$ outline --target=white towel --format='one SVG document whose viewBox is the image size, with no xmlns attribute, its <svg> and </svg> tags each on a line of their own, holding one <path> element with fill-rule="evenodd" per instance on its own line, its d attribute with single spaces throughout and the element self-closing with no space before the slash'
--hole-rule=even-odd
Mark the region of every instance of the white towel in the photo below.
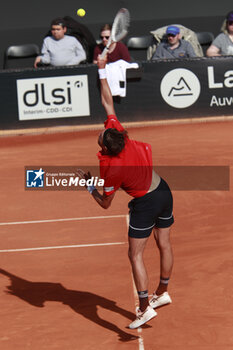
<svg viewBox="0 0 233 350">
<path fill-rule="evenodd" d="M 107 80 L 113 97 L 114 96 L 118 96 L 125 97 L 126 95 L 126 70 L 130 68 L 137 68 L 140 66 L 136 63 L 130 63 L 121 59 L 117 61 L 110 63 L 106 65 L 106 70 Z"/>
</svg>

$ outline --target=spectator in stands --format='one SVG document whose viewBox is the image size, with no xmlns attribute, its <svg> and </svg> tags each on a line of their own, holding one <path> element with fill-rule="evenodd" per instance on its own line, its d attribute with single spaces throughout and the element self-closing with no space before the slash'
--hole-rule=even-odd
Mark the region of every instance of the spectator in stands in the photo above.
<svg viewBox="0 0 233 350">
<path fill-rule="evenodd" d="M 107 63 L 115 62 L 116 61 L 121 59 L 130 62 L 131 58 L 127 47 L 121 42 L 115 42 L 110 45 L 109 50 L 107 56 Z M 93 63 L 97 64 L 97 58 L 99 54 L 101 54 L 107 44 L 109 38 L 111 33 L 111 26 L 110 24 L 106 24 L 102 27 L 101 28 L 100 33 L 100 37 L 102 41 L 102 42 L 95 47 L 94 52 Z"/>
<path fill-rule="evenodd" d="M 52 36 L 48 36 L 44 39 L 41 52 L 41 56 L 37 56 L 34 63 L 34 66 L 36 69 L 39 63 L 45 64 L 49 64 L 53 66 L 77 65 L 81 62 L 86 60 L 86 54 L 82 46 L 78 40 L 74 36 L 65 35 L 67 28 L 65 22 L 63 18 L 57 18 L 52 21 L 51 26 L 51 32 Z"/>
<path fill-rule="evenodd" d="M 206 55 L 210 57 L 212 56 L 233 55 L 233 11 L 232 11 L 228 13 L 221 29 L 222 31 L 214 40 L 210 46 L 207 50 Z"/>
<path fill-rule="evenodd" d="M 161 42 L 156 49 L 156 50 L 153 56 L 152 55 L 152 60 L 161 59 L 181 58 L 196 57 L 195 51 L 194 50 L 192 46 L 188 41 L 181 39 L 180 28 L 176 26 L 172 25 L 173 26 L 168 26 L 166 30 L 166 40 Z"/>
</svg>

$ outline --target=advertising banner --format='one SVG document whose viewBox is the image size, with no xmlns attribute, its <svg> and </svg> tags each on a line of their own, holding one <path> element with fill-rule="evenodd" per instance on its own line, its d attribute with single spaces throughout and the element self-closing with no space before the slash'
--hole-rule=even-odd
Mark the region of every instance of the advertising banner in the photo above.
<svg viewBox="0 0 233 350">
<path fill-rule="evenodd" d="M 144 63 L 144 76 L 142 79 L 142 84 L 147 84 L 147 89 L 144 85 L 144 91 L 147 91 L 146 101 L 148 107 L 152 109 L 155 115 L 166 116 L 178 116 L 183 117 L 198 116 L 202 117 L 206 116 L 229 115 L 233 115 L 233 57 L 209 58 L 178 60 L 161 60 L 157 62 Z M 150 83 L 151 88 L 148 89 Z"/>
<path fill-rule="evenodd" d="M 73 76 L 66 76 L 29 79 L 17 79 L 17 88 L 18 106 L 19 120 L 30 120 L 69 117 L 88 116 L 90 115 L 88 84 L 88 75 L 75 75 Z"/>
<path fill-rule="evenodd" d="M 117 115 L 122 122 L 152 121 L 170 119 L 219 117 L 233 116 L 233 56 L 222 57 L 145 61 L 139 62 L 139 69 L 127 69 L 127 88 L 125 97 L 114 98 L 114 107 Z M 1 114 L 0 124 L 5 128 L 38 126 L 103 124 L 106 116 L 101 101 L 97 66 L 92 64 L 73 67 L 64 67 L 39 70 L 12 71 L 0 73 L 0 92 Z"/>
</svg>

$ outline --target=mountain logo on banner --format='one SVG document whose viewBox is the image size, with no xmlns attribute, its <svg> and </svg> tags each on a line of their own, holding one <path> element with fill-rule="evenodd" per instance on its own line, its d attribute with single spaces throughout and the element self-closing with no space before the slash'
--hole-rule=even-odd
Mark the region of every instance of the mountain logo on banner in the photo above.
<svg viewBox="0 0 233 350">
<path fill-rule="evenodd" d="M 163 78 L 161 82 L 160 88 L 161 94 L 165 102 L 171 106 L 175 108 L 186 108 L 190 106 L 196 102 L 200 94 L 201 89 L 199 80 L 195 74 L 189 70 L 181 68 L 177 68 L 168 72 Z"/>
</svg>

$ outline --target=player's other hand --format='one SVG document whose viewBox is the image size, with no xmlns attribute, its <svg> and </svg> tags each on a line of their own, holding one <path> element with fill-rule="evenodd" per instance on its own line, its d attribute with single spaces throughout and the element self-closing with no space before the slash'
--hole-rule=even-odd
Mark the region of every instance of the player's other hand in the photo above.
<svg viewBox="0 0 233 350">
<path fill-rule="evenodd" d="M 98 55 L 97 60 L 97 64 L 99 69 L 104 69 L 106 65 L 107 61 L 107 56 L 106 56 L 103 58 L 102 59 L 100 55 Z"/>
</svg>

